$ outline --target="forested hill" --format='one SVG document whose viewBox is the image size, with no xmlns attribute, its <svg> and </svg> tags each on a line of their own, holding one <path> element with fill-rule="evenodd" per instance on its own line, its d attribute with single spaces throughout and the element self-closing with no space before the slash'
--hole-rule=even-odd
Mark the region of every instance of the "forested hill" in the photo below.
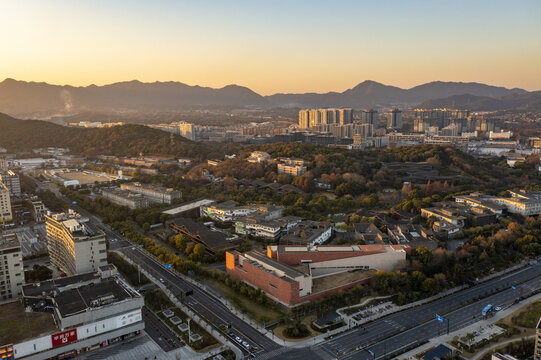
<svg viewBox="0 0 541 360">
<path fill-rule="evenodd" d="M 103 154 L 123 156 L 132 156 L 140 153 L 158 155 L 166 155 L 185 156 L 200 160 L 215 157 L 222 157 L 228 150 L 226 145 L 216 146 L 209 144 L 196 143 L 177 135 L 173 135 L 173 139 L 169 133 L 139 125 L 127 125 L 101 129 L 93 129 L 66 127 L 42 121 L 32 120 L 19 120 L 0 113 L 0 147 L 6 148 L 9 152 L 24 151 L 30 151 L 35 148 L 48 147 L 68 147 L 72 153 L 88 156 L 93 156 Z"/>
</svg>

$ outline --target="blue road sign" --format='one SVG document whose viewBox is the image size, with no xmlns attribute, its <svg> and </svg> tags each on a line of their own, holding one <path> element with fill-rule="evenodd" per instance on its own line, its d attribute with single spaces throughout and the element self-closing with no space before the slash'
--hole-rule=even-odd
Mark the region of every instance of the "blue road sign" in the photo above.
<svg viewBox="0 0 541 360">
<path fill-rule="evenodd" d="M 168 269 L 172 267 L 172 265 L 170 264 L 166 264 L 165 267 L 165 269 Z"/>
<path fill-rule="evenodd" d="M 436 314 L 436 319 L 440 322 L 442 323 L 446 320 L 441 316 Z"/>
<path fill-rule="evenodd" d="M 514 291 L 516 288 L 516 286 L 511 286 L 511 287 Z"/>
<path fill-rule="evenodd" d="M 72 204 L 77 204 L 77 202 L 76 201 L 72 201 Z"/>
<path fill-rule="evenodd" d="M 138 245 L 139 248 L 142 248 L 142 245 Z"/>
</svg>

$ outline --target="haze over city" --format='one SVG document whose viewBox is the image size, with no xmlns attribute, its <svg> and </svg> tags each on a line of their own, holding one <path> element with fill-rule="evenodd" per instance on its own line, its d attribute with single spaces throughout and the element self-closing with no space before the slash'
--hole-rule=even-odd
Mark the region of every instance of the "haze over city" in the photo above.
<svg viewBox="0 0 541 360">
<path fill-rule="evenodd" d="M 483 360 L 541 360 L 541 1 L 337 0 L 67 1 L 0 1 L 0 360 Z"/>
<path fill-rule="evenodd" d="M 230 84 L 246 86 L 263 95 L 278 93 L 343 91 L 364 80 L 374 80 L 386 84 L 407 88 L 434 80 L 476 82 L 529 90 L 541 90 L 541 48 L 539 44 L 541 3 L 537 1 L 383 1 L 229 1 L 225 2 L 207 1 L 99 1 L 76 3 L 64 0 L 15 2 L 3 0 L 0 20 L 2 64 L 0 68 L 0 78 L 74 85 L 105 84 L 136 79 L 144 82 L 178 81 L 193 85 L 220 87 Z"/>
</svg>

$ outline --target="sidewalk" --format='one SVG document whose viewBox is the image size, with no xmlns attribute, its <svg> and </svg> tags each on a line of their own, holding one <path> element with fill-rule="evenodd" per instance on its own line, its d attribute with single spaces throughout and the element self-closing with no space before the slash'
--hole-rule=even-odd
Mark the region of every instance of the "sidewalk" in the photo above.
<svg viewBox="0 0 541 360">
<path fill-rule="evenodd" d="M 168 353 L 183 353 L 181 358 L 184 359 L 188 358 L 191 359 L 205 359 L 221 352 L 228 348 L 235 352 L 237 358 L 241 359 L 243 356 L 242 352 L 235 344 L 231 342 L 221 333 L 217 331 L 198 315 L 192 312 L 188 307 L 178 300 L 176 296 L 161 282 L 148 273 L 147 271 L 141 268 L 141 272 L 161 289 L 170 299 L 174 304 L 193 320 L 210 334 L 223 344 L 221 347 L 213 349 L 205 353 L 198 353 L 193 350 L 187 345 L 182 348 L 174 350 Z M 137 266 L 129 258 L 124 256 L 121 252 L 116 252 L 132 265 Z M 186 350 L 189 350 L 187 355 Z"/>
<path fill-rule="evenodd" d="M 446 346 L 453 347 L 448 344 L 455 336 L 462 337 L 477 330 L 481 327 L 485 328 L 490 325 L 495 323 L 509 315 L 515 311 L 528 304 L 537 300 L 541 299 L 541 293 L 520 302 L 498 312 L 490 319 L 479 321 L 466 327 L 455 331 L 447 335 L 447 334 L 432 338 L 429 342 L 414 349 L 404 354 L 397 356 L 396 359 L 415 359 L 415 355 L 436 346 L 440 344 L 445 344 Z M 490 347 L 473 356 L 470 360 L 475 360 L 483 353 L 495 347 L 505 344 L 507 341 L 501 343 L 497 343 Z M 517 341 L 512 339 L 508 342 Z"/>
</svg>

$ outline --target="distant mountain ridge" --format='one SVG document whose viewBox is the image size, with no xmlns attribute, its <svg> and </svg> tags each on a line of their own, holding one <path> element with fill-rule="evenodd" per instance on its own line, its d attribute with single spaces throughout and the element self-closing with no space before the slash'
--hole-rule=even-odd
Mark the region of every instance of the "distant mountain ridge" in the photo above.
<svg viewBox="0 0 541 360">
<path fill-rule="evenodd" d="M 417 106 L 419 108 L 457 108 L 476 111 L 520 110 L 537 111 L 541 110 L 541 91 L 533 91 L 535 92 L 517 93 L 497 97 L 481 96 L 477 96 L 469 94 L 459 95 L 454 95 L 447 97 L 425 101 Z"/>
<path fill-rule="evenodd" d="M 9 78 L 0 83 L 0 111 L 15 116 L 22 116 L 83 111 L 158 111 L 179 110 L 187 107 L 202 106 L 256 107 L 261 108 L 284 107 L 323 107 L 328 106 L 341 107 L 345 106 L 357 108 L 381 105 L 415 105 L 424 101 L 443 98 L 455 95 L 471 94 L 475 96 L 496 97 L 527 93 L 524 89 L 510 89 L 477 83 L 447 82 L 436 81 L 416 86 L 410 89 L 404 89 L 367 80 L 348 90 L 341 92 L 290 94 L 276 94 L 268 96 L 261 96 L 248 88 L 237 85 L 230 85 L 217 89 L 208 87 L 192 86 L 179 82 L 162 82 L 144 83 L 136 80 L 116 83 L 101 86 L 91 85 L 84 87 L 76 87 L 68 85 L 53 85 L 45 83 L 19 81 Z"/>
</svg>

